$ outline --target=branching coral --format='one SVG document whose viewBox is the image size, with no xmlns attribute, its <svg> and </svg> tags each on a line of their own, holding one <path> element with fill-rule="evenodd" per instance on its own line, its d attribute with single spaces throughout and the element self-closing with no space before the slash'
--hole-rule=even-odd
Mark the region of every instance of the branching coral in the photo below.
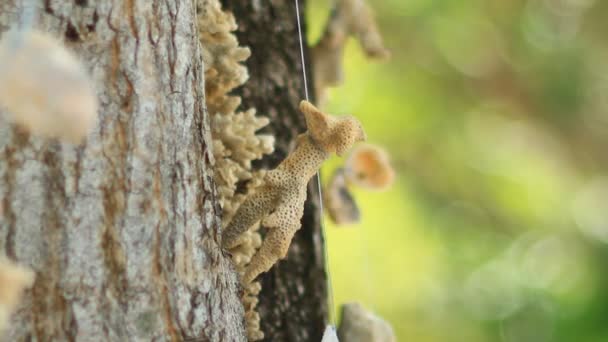
<svg viewBox="0 0 608 342">
<path fill-rule="evenodd" d="M 34 280 L 34 273 L 28 269 L 19 266 L 3 257 L 0 257 L 0 334 L 3 330 L 5 324 L 8 320 L 11 313 L 18 304 L 23 290 L 31 286 Z"/>
<path fill-rule="evenodd" d="M 95 123 L 97 116 L 97 97 L 91 80 L 79 59 L 64 47 L 62 43 L 45 33 L 35 31 L 17 32 L 19 31 L 7 32 L 0 44 L 0 107 L 4 108 L 9 119 L 34 134 L 54 138 L 61 138 L 73 143 L 79 143 L 87 134 Z"/>
<path fill-rule="evenodd" d="M 248 77 L 247 68 L 239 63 L 249 58 L 250 52 L 248 48 L 240 47 L 233 32 L 237 28 L 233 15 L 222 11 L 218 0 L 200 0 L 199 5 L 199 33 L 202 45 L 202 51 L 205 68 L 205 88 L 207 108 L 210 114 L 216 166 L 215 178 L 223 209 L 224 221 L 234 213 L 234 205 L 240 201 L 235 195 L 237 183 L 252 179 L 251 162 L 273 151 L 274 137 L 269 135 L 256 135 L 256 131 L 268 124 L 268 119 L 255 116 L 255 109 L 250 109 L 243 112 L 236 112 L 241 101 L 240 97 L 228 95 L 233 89 L 244 84 Z"/>
<path fill-rule="evenodd" d="M 223 222 L 228 222 L 247 193 L 237 193 L 237 186 L 243 183 L 247 183 L 246 189 L 251 189 L 258 185 L 263 176 L 263 172 L 252 172 L 251 161 L 257 159 L 273 151 L 274 141 L 273 135 L 256 135 L 256 131 L 270 123 L 267 118 L 257 117 L 254 108 L 236 112 L 241 102 L 240 97 L 229 95 L 230 91 L 244 83 L 248 77 L 247 68 L 239 63 L 251 56 L 247 47 L 240 47 L 233 32 L 237 27 L 233 14 L 222 11 L 219 0 L 198 0 L 199 35 L 201 40 L 203 58 L 205 69 L 205 90 L 207 109 L 210 114 L 215 164 L 214 179 L 217 185 L 220 203 L 223 210 Z M 246 285 L 243 299 L 249 340 L 258 340 L 264 337 L 259 327 L 259 316 L 255 309 L 260 288 L 259 282 Z M 240 237 L 240 246 L 230 252 L 239 272 L 243 272 L 254 254 L 261 244 L 261 237 L 255 228 Z"/>
<path fill-rule="evenodd" d="M 311 177 L 317 172 L 323 161 L 327 159 L 332 152 L 342 156 L 355 142 L 365 140 L 365 134 L 359 122 L 353 116 L 333 117 L 321 112 L 307 101 L 302 101 L 299 108 L 305 115 L 308 131 L 298 137 L 295 149 L 277 168 L 267 173 L 262 184 L 239 208 L 223 234 L 223 245 L 227 248 L 236 248 L 239 244 L 239 237 L 257 222 L 261 220 L 264 227 L 268 228 L 268 232 L 259 251 L 254 255 L 243 276 L 243 283 L 248 284 L 261 273 L 267 271 L 280 259 L 285 257 L 293 235 L 301 226 L 300 220 L 302 216 L 307 184 Z"/>
<path fill-rule="evenodd" d="M 319 103 L 323 103 L 325 96 L 325 88 L 329 86 L 336 86 L 341 84 L 343 80 L 343 68 L 342 63 L 345 45 L 349 35 L 357 38 L 368 57 L 378 59 L 387 59 L 391 53 L 385 48 L 371 10 L 364 0 L 337 0 L 336 5 L 327 24 L 323 35 L 319 42 L 312 48 L 312 54 L 314 69 L 315 93 Z"/>
</svg>

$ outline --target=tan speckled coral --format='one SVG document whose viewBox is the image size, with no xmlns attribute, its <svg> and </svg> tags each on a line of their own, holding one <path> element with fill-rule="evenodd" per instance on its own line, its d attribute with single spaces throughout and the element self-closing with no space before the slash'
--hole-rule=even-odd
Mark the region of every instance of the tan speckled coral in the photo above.
<svg viewBox="0 0 608 342">
<path fill-rule="evenodd" d="M 245 183 L 248 190 L 257 186 L 263 177 L 263 172 L 252 172 L 251 161 L 260 158 L 265 154 L 271 153 L 274 148 L 274 137 L 269 135 L 260 135 L 255 132 L 269 123 L 267 118 L 256 116 L 253 108 L 243 111 L 236 111 L 241 102 L 240 97 L 229 95 L 230 91 L 243 84 L 248 78 L 247 68 L 240 63 L 250 57 L 250 49 L 239 46 L 236 36 L 232 33 L 237 27 L 233 14 L 222 11 L 219 0 L 197 0 L 199 32 L 205 69 L 205 91 L 207 108 L 210 116 L 215 164 L 214 179 L 216 183 L 223 214 L 222 222 L 228 222 L 241 202 L 245 199 L 247 193 L 237 193 L 237 185 Z M 252 341 L 264 338 L 259 326 L 259 316 L 255 309 L 258 294 L 260 290 L 258 282 L 245 286 L 243 300 L 247 325 L 248 339 Z M 251 229 L 239 238 L 240 246 L 230 252 L 238 270 L 242 273 L 261 244 L 261 237 L 256 229 Z"/>
<path fill-rule="evenodd" d="M 33 284 L 34 278 L 34 273 L 28 269 L 22 267 L 15 264 L 4 257 L 0 257 L 0 333 L 1 333 L 12 312 L 18 304 L 21 297 L 22 292 Z"/>
<path fill-rule="evenodd" d="M 355 142 L 365 140 L 366 136 L 358 120 L 351 116 L 335 117 L 324 114 L 307 101 L 302 101 L 299 108 L 305 115 L 308 131 L 298 137 L 295 149 L 277 168 L 267 173 L 262 185 L 241 205 L 223 234 L 223 245 L 227 248 L 233 248 L 239 245 L 239 237 L 261 219 L 268 232 L 259 251 L 254 255 L 243 276 L 243 283 L 248 284 L 260 274 L 268 270 L 280 259 L 285 257 L 294 233 L 300 228 L 306 194 L 307 183 L 331 153 L 344 154 Z"/>
<path fill-rule="evenodd" d="M 356 37 L 368 57 L 379 59 L 387 59 L 391 54 L 384 46 L 371 10 L 364 0 L 337 0 L 324 32 L 320 40 L 312 49 L 312 56 L 314 69 L 315 93 L 319 104 L 323 104 L 325 97 L 325 88 L 329 86 L 337 86 L 343 83 L 343 67 L 342 63 L 345 45 L 347 40 L 351 35 Z"/>
</svg>

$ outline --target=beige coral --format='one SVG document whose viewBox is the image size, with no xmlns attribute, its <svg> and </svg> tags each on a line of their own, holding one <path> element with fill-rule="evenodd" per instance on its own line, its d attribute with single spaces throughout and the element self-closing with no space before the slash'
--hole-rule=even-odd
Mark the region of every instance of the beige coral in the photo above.
<svg viewBox="0 0 608 342">
<path fill-rule="evenodd" d="M 240 236 L 261 219 L 268 231 L 260 249 L 252 258 L 244 273 L 243 283 L 248 284 L 261 273 L 267 271 L 280 259 L 285 257 L 293 235 L 301 226 L 300 222 L 303 212 L 307 183 L 331 153 L 344 154 L 355 142 L 365 140 L 366 136 L 358 120 L 351 116 L 339 117 L 330 116 L 321 112 L 309 102 L 302 101 L 299 108 L 305 115 L 308 131 L 298 137 L 295 149 L 277 168 L 267 173 L 262 184 L 239 208 L 223 234 L 223 245 L 227 248 L 236 248 L 239 244 Z"/>
<path fill-rule="evenodd" d="M 368 57 L 378 59 L 387 59 L 391 53 L 386 49 L 371 10 L 364 0 L 337 0 L 335 7 L 320 40 L 312 49 L 312 56 L 314 69 L 315 91 L 318 103 L 323 103 L 325 98 L 325 88 L 329 86 L 339 86 L 343 81 L 343 67 L 342 63 L 345 44 L 350 35 L 356 37 Z"/>
<path fill-rule="evenodd" d="M 240 63 L 250 56 L 249 48 L 239 46 L 236 37 L 232 32 L 237 28 L 233 14 L 222 11 L 219 0 L 200 0 L 199 4 L 199 33 L 202 45 L 202 52 L 205 69 L 205 88 L 207 108 L 210 114 L 214 154 L 216 162 L 214 178 L 217 184 L 224 215 L 224 221 L 233 214 L 235 205 L 240 199 L 234 199 L 237 183 L 252 179 L 251 162 L 274 150 L 274 137 L 270 135 L 260 135 L 255 132 L 269 123 L 268 118 L 255 116 L 255 109 L 236 112 L 241 102 L 240 97 L 228 95 L 233 89 L 244 84 L 248 77 L 247 68 Z"/>
<path fill-rule="evenodd" d="M 34 280 L 34 273 L 30 270 L 23 267 L 19 266 L 3 257 L 0 257 L 0 331 L 1 333 L 12 312 L 18 304 L 23 291 L 32 285 Z"/>
<path fill-rule="evenodd" d="M 96 122 L 98 104 L 95 90 L 92 82 L 84 66 L 76 56 L 64 47 L 62 43 L 47 33 L 31 30 L 26 32 L 14 31 L 4 34 L 4 38 L 0 43 L 0 107 L 4 108 L 7 116 L 10 120 L 34 134 L 54 138 L 59 138 L 74 143 L 80 143 Z"/>
<path fill-rule="evenodd" d="M 270 122 L 266 118 L 257 116 L 254 108 L 243 111 L 237 111 L 241 101 L 240 97 L 228 95 L 233 89 L 244 84 L 248 77 L 247 69 L 241 63 L 251 55 L 248 48 L 239 46 L 236 36 L 232 33 L 237 27 L 233 14 L 223 11 L 218 0 L 199 0 L 197 4 L 199 28 L 205 72 L 205 91 L 207 108 L 210 116 L 215 164 L 214 179 L 218 188 L 219 201 L 223 210 L 222 222 L 228 222 L 240 204 L 246 198 L 246 193 L 237 193 L 237 186 L 246 182 L 248 191 L 258 185 L 263 177 L 263 172 L 252 172 L 251 162 L 274 151 L 274 136 L 255 133 Z M 259 282 L 245 285 L 243 299 L 249 341 L 264 338 L 260 328 L 260 318 L 255 309 L 260 288 Z M 261 236 L 256 229 L 251 229 L 239 238 L 240 246 L 230 252 L 239 272 L 243 272 L 261 244 Z"/>
</svg>

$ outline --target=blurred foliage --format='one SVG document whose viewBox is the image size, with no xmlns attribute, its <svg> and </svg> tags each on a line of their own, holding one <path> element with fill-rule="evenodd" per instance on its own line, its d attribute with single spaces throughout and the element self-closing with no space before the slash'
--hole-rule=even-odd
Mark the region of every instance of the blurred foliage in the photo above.
<svg viewBox="0 0 608 342">
<path fill-rule="evenodd" d="M 608 341 L 608 81 L 608 0 L 369 0 L 393 57 L 387 64 L 367 61 L 354 40 L 346 47 L 345 85 L 331 90 L 328 113 L 352 113 L 362 120 L 371 142 L 384 146 L 390 153 L 399 177 L 391 191 L 377 194 L 356 189 L 355 196 L 362 209 L 362 224 L 351 227 L 335 227 L 328 222 L 328 247 L 336 308 L 346 301 L 359 301 L 391 322 L 401 341 Z M 330 1 L 310 0 L 308 6 L 309 40 L 315 42 L 321 33 L 331 7 Z M 328 174 L 342 161 L 336 160 L 324 170 Z"/>
</svg>

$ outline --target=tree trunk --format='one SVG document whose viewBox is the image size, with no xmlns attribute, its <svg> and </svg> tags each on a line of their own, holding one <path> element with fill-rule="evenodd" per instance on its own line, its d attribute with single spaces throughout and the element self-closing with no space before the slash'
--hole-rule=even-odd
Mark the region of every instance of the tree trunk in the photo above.
<svg viewBox="0 0 608 342">
<path fill-rule="evenodd" d="M 224 7 L 234 13 L 238 24 L 237 36 L 240 44 L 251 48 L 252 55 L 246 62 L 250 76 L 246 84 L 238 90 L 245 108 L 256 107 L 258 115 L 270 117 L 270 125 L 261 131 L 276 136 L 275 153 L 256 164 L 258 168 L 275 168 L 292 149 L 295 137 L 306 129 L 304 118 L 296 107 L 305 96 L 295 5 L 293 1 L 269 1 L 223 0 Z M 258 307 L 261 318 L 261 325 L 266 341 L 320 341 L 328 318 L 325 260 L 323 250 L 324 243 L 320 225 L 319 207 L 316 177 L 310 183 L 301 229 L 296 233 L 286 259 L 281 261 L 268 272 L 261 275 L 262 290 Z M 309 85 L 313 84 L 311 69 L 307 64 L 307 77 Z M 300 0 L 300 14 L 304 16 L 305 1 Z M 304 40 L 306 61 L 309 61 L 307 45 Z"/>
<path fill-rule="evenodd" d="M 138 341 L 175 341 L 193 339 L 204 341 L 244 341 L 245 337 L 238 281 L 230 260 L 220 249 L 220 221 L 211 175 L 210 136 L 204 101 L 203 71 L 196 28 L 196 14 L 192 1 L 167 0 L 163 1 L 135 0 L 89 1 L 48 0 L 39 2 L 34 27 L 59 37 L 84 60 L 94 79 L 100 103 L 98 125 L 80 147 L 32 136 L 0 119 L 0 194 L 1 198 L 0 253 L 35 270 L 36 278 L 33 288 L 26 293 L 5 334 L 5 341 Z M 4 0 L 0 4 L 0 34 L 18 23 L 23 12 L 22 1 Z"/>
</svg>

